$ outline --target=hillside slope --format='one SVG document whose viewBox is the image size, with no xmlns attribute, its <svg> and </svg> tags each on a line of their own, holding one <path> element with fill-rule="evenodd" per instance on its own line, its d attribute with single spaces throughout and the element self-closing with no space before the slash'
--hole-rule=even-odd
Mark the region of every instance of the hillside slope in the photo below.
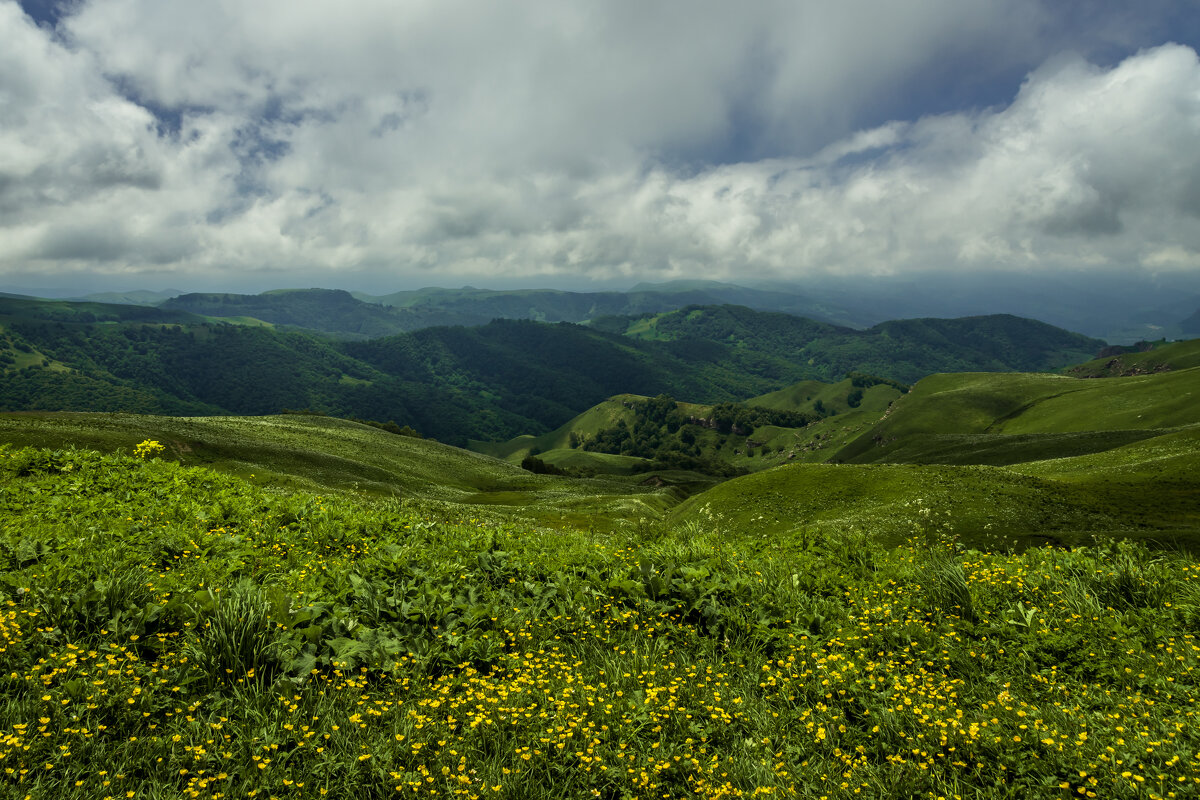
<svg viewBox="0 0 1200 800">
<path fill-rule="evenodd" d="M 1200 366 L 1200 338 L 1169 343 L 1164 342 L 1142 343 L 1137 350 L 1098 358 L 1070 368 L 1066 373 L 1075 377 L 1094 378 L 1117 377 L 1161 372 Z"/>
<path fill-rule="evenodd" d="M 703 352 L 702 347 L 731 346 L 741 368 L 751 373 L 769 368 L 781 359 L 807 367 L 794 378 L 833 381 L 855 371 L 911 382 L 935 372 L 985 371 L 1035 371 L 1052 370 L 1092 358 L 1106 343 L 1032 320 L 1006 315 L 979 316 L 956 319 L 922 319 L 885 322 L 865 330 L 855 330 L 783 314 L 766 313 L 735 306 L 687 308 L 658 315 L 601 320 L 595 326 L 635 338 L 672 343 L 677 349 Z"/>
<path fill-rule="evenodd" d="M 504 442 L 470 442 L 471 449 L 518 463 L 530 455 L 556 466 L 606 473 L 624 474 L 673 464 L 718 475 L 765 469 L 790 460 L 818 461 L 878 419 L 907 386 L 883 379 L 857 374 L 834 384 L 808 380 L 740 403 L 718 405 L 680 402 L 668 397 L 654 398 L 631 394 L 616 395 L 596 405 L 552 431 L 536 436 L 526 434 Z M 649 410 L 661 401 L 668 401 L 676 412 L 676 419 L 644 419 Z"/>
<path fill-rule="evenodd" d="M 338 492 L 426 502 L 434 501 L 490 510 L 555 524 L 587 526 L 601 510 L 610 524 L 620 524 L 622 519 L 656 516 L 678 500 L 675 494 L 628 481 L 574 480 L 548 475 L 536 475 L 500 460 L 433 441 L 397 435 L 351 421 L 303 415 L 248 417 L 170 417 L 121 414 L 69 413 L 0 414 L 0 443 L 51 448 L 78 447 L 129 453 L 139 441 L 154 440 L 164 444 L 163 457 L 187 465 L 213 468 L 267 486 L 318 492 Z"/>
<path fill-rule="evenodd" d="M 1157 435 L 1169 429 L 1200 423 L 1200 367 L 1164 373 L 1092 380 L 1045 374 L 937 374 L 918 382 L 884 419 L 835 454 L 838 461 L 862 463 L 975 463 L 1006 464 L 1101 451 Z"/>
<path fill-rule="evenodd" d="M 702 307 L 689 311 L 690 322 L 672 338 L 637 338 L 577 325 L 498 320 L 478 328 L 444 327 L 370 340 L 338 342 L 292 330 L 214 323 L 184 312 L 142 307 L 39 302 L 5 298 L 0 319 L 11 353 L 8 362 L 1 358 L 0 410 L 105 410 L 176 414 L 269 414 L 285 409 L 303 409 L 411 426 L 424 434 L 457 444 L 548 432 L 610 396 L 626 392 L 649 396 L 664 394 L 706 404 L 737 401 L 813 377 L 836 381 L 865 364 L 889 362 L 884 378 L 922 375 L 941 369 L 1013 369 L 1070 354 L 1064 345 L 1080 338 L 1030 321 L 984 318 L 905 325 L 862 337 L 860 333 L 781 314 L 767 314 L 737 307 Z M 97 321 L 97 312 L 116 316 Z"/>
</svg>

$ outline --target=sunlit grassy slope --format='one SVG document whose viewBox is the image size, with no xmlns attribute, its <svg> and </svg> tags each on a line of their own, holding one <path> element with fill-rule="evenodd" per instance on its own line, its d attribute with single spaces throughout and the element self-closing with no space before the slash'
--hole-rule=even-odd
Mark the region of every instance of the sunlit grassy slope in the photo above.
<svg viewBox="0 0 1200 800">
<path fill-rule="evenodd" d="M 1035 467 L 1021 471 L 985 466 L 886 465 L 824 465 L 798 464 L 733 479 L 685 501 L 670 514 L 675 524 L 698 523 L 715 513 L 731 529 L 760 531 L 771 540 L 791 542 L 807 530 L 828 532 L 854 526 L 895 545 L 912 533 L 918 500 L 951 523 L 953 532 L 974 547 L 1023 546 L 1042 543 L 1084 544 L 1096 537 L 1145 538 L 1164 545 L 1194 546 L 1200 533 L 1200 490 L 1195 481 L 1175 474 L 1174 480 L 1132 481 L 1097 480 L 1077 475 L 1075 480 L 1057 480 L 1054 468 Z"/>
<path fill-rule="evenodd" d="M 1102 451 L 1200 421 L 1200 368 L 1188 368 L 1164 373 L 1092 380 L 1045 374 L 1001 373 L 936 374 L 919 382 L 908 395 L 897 401 L 886 418 L 837 452 L 836 460 L 861 463 L 981 463 L 1004 464 Z"/>
<path fill-rule="evenodd" d="M 894 541 L 912 528 L 913 518 L 904 503 L 918 499 L 953 518 L 956 533 L 980 545 L 1001 538 L 1021 545 L 1046 541 L 1078 544 L 1096 535 L 1138 537 L 1195 546 L 1200 537 L 1200 369 L 1195 367 L 1160 373 L 1091 380 L 1039 374 L 951 374 L 930 376 L 860 430 L 841 424 L 844 445 L 827 464 L 793 464 L 725 483 L 685 502 L 672 513 L 673 522 L 698 522 L 708 513 L 722 514 L 733 528 L 754 528 L 785 538 L 808 527 L 858 526 Z M 832 429 L 849 418 L 835 417 L 820 424 Z M 810 451 L 796 461 L 814 460 Z"/>
<path fill-rule="evenodd" d="M 1112 377 L 1126 375 L 1152 373 L 1200 366 L 1200 338 L 1165 344 L 1161 344 L 1148 351 L 1129 353 L 1099 358 L 1071 368 L 1066 372 L 1077 377 Z"/>
<path fill-rule="evenodd" d="M 471 441 L 470 445 L 473 450 L 502 459 L 514 459 L 518 462 L 533 450 L 546 451 L 568 447 L 570 434 L 574 432 L 580 435 L 594 434 L 615 424 L 620 420 L 633 421 L 633 412 L 624 404 L 629 401 L 646 399 L 640 395 L 622 394 L 610 398 L 581 413 L 553 431 L 537 436 L 523 435 L 504 442 Z"/>
<path fill-rule="evenodd" d="M 854 389 L 849 379 L 831 384 L 808 381 L 747 401 L 751 405 L 802 411 L 813 411 L 817 401 L 834 414 L 802 429 L 781 429 L 770 437 L 761 436 L 776 451 L 757 464 L 736 461 L 754 470 L 789 462 L 820 463 L 828 460 L 846 444 L 879 420 L 903 393 L 891 385 L 881 384 L 864 389 L 858 406 L 852 408 L 847 401 Z"/>
<path fill-rule="evenodd" d="M 670 491 L 641 486 L 635 481 L 575 480 L 533 474 L 501 460 L 427 440 L 396 435 L 348 421 L 322 417 L 288 415 L 257 417 L 162 417 L 121 414 L 23 413 L 0 415 L 0 441 L 26 446 L 64 447 L 73 446 L 130 452 L 133 445 L 144 439 L 160 440 L 166 448 L 164 456 L 188 465 L 208 466 L 264 484 L 321 491 L 338 490 L 402 498 L 416 498 L 483 506 L 563 523 L 587 525 L 601 509 L 614 518 L 656 516 L 677 499 Z"/>
</svg>

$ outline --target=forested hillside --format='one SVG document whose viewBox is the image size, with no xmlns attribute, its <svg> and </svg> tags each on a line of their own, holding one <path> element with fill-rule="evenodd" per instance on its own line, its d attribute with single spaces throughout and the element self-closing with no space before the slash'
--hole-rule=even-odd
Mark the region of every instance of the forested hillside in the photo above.
<svg viewBox="0 0 1200 800">
<path fill-rule="evenodd" d="M 218 293 L 191 293 L 169 299 L 160 305 L 163 309 L 180 310 L 208 316 L 225 318 L 252 317 L 272 324 L 307 329 L 351 338 L 384 336 L 408 329 L 392 310 L 360 301 L 347 292 L 340 290 L 312 289 L 297 291 L 279 291 L 253 295 Z"/>
<path fill-rule="evenodd" d="M 7 410 L 114 410 L 172 414 L 232 413 L 262 414 L 295 408 L 401 424 L 448 442 L 507 439 L 520 433 L 545 433 L 613 394 L 668 395 L 706 404 L 743 400 L 806 379 L 837 380 L 875 364 L 875 375 L 909 382 L 929 373 L 958 369 L 1001 370 L 1057 368 L 1093 355 L 1103 343 L 1024 319 L 997 317 L 888 323 L 864 333 L 783 314 L 757 312 L 737 306 L 701 307 L 653 319 L 654 327 L 629 335 L 577 325 L 498 320 L 477 328 L 443 327 L 363 341 L 335 341 L 295 331 L 210 322 L 189 313 L 155 308 L 6 300 L 0 320 L 3 330 L 5 379 L 0 388 L 0 406 Z"/>
<path fill-rule="evenodd" d="M 974 371 L 1053 371 L 1071 363 L 1091 359 L 1105 342 L 1028 319 L 1003 314 L 955 319 L 921 319 L 890 321 L 859 331 L 780 313 L 756 312 L 741 306 L 688 307 L 677 311 L 634 318 L 609 318 L 596 322 L 598 328 L 636 338 L 672 342 L 677 352 L 696 352 L 715 343 L 733 347 L 741 367 L 752 372 L 779 358 L 802 362 L 810 369 L 796 379 L 835 380 L 854 370 L 910 382 L 935 372 Z"/>
<path fill-rule="evenodd" d="M 327 333 L 339 338 L 362 339 L 443 326 L 481 326 L 499 318 L 551 322 L 585 322 L 604 316 L 665 312 L 691 305 L 741 304 L 755 309 L 786 312 L 851 324 L 858 320 L 832 305 L 818 302 L 795 292 L 758 290 L 728 284 L 700 281 L 653 285 L 643 284 L 629 291 L 579 292 L 528 289 L 501 291 L 465 287 L 460 289 L 430 288 L 378 296 L 327 289 L 281 290 L 254 295 L 219 293 L 188 293 L 163 302 L 162 307 L 222 318 L 251 317 L 271 323 Z"/>
</svg>

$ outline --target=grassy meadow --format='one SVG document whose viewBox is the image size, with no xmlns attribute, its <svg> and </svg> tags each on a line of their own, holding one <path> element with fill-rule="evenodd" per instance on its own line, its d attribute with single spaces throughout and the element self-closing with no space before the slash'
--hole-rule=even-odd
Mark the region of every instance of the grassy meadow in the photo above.
<svg viewBox="0 0 1200 800">
<path fill-rule="evenodd" d="M 612 458 L 614 473 L 586 479 L 533 474 L 500 459 L 324 416 L 190 417 L 38 413 L 0 414 L 0 798 L 606 798 L 1180 798 L 1200 796 L 1200 495 L 1192 368 L 1093 380 L 1048 375 L 934 375 L 903 396 L 892 386 L 872 386 L 850 407 L 845 386 L 803 383 L 762 400 L 787 409 L 818 401 L 841 412 L 803 428 L 756 431 L 790 439 L 750 474 L 722 482 L 686 471 L 622 475 L 621 456 L 569 448 L 570 428 L 493 447 L 510 460 L 534 447 L 561 460 Z M 577 419 L 599 431 L 625 413 L 620 397 Z"/>
</svg>

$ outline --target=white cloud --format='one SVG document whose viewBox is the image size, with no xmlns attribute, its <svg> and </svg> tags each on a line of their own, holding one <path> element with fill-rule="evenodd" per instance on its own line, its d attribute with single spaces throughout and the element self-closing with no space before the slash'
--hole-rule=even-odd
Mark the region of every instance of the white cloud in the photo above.
<svg viewBox="0 0 1200 800">
<path fill-rule="evenodd" d="M 93 0 L 81 3 L 56 34 L 34 26 L 10 0 L 0 4 L 0 274 L 75 272 L 285 276 L 329 270 L 328 286 L 354 273 L 378 273 L 378 285 L 503 278 L 790 277 L 822 272 L 887 273 L 912 269 L 1189 268 L 1200 249 L 1200 155 L 1200 69 L 1193 49 L 1163 45 L 1102 67 L 1072 55 L 1053 57 L 1031 73 L 1011 102 L 887 121 L 877 109 L 900 108 L 915 79 L 962 90 L 1051 53 L 1046 8 L 1033 0 L 811 3 L 563 3 L 359 2 L 336 7 L 314 2 L 188 3 L 181 0 Z M 958 84 L 960 63 L 976 69 Z"/>
</svg>

